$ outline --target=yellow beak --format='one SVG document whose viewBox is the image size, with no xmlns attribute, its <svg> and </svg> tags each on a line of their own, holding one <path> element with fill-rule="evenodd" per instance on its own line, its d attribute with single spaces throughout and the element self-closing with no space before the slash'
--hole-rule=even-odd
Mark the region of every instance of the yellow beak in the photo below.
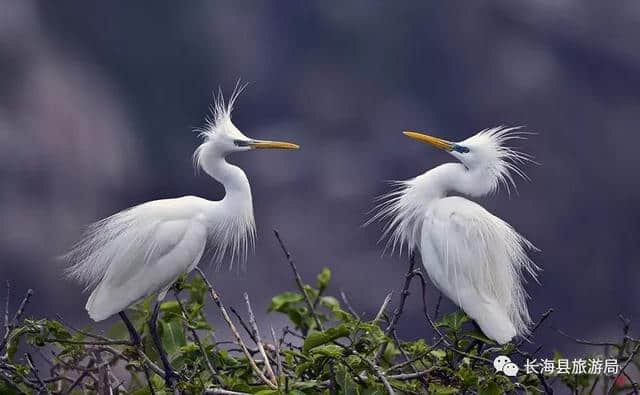
<svg viewBox="0 0 640 395">
<path fill-rule="evenodd" d="M 299 145 L 287 142 L 273 141 L 267 141 L 259 140 L 251 143 L 250 144 L 251 147 L 257 149 L 299 149 Z"/>
<path fill-rule="evenodd" d="M 454 143 L 435 137 L 425 134 L 414 131 L 404 131 L 403 134 L 410 138 L 429 144 L 437 148 L 447 151 L 452 151 L 454 148 Z"/>
</svg>

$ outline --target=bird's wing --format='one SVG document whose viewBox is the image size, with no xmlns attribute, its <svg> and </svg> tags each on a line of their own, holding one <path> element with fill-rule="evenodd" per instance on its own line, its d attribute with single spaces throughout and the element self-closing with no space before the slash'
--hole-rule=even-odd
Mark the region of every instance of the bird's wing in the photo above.
<svg viewBox="0 0 640 395">
<path fill-rule="evenodd" d="M 91 317 L 97 322 L 123 310 L 135 302 L 168 286 L 180 275 L 193 269 L 200 259 L 205 248 L 207 237 L 206 227 L 200 222 L 192 219 L 173 219 L 162 221 L 154 221 L 148 226 L 138 227 L 127 236 L 136 242 L 121 243 L 121 249 L 113 252 L 113 256 L 104 276 L 90 297 L 86 307 Z"/>
<path fill-rule="evenodd" d="M 458 304 L 469 314 L 470 306 L 463 306 L 470 303 L 486 303 L 499 305 L 519 334 L 525 333 L 530 320 L 526 305 L 526 293 L 523 286 L 525 271 L 535 277 L 537 268 L 526 255 L 526 248 L 535 248 L 508 224 L 490 213 L 479 205 L 461 197 L 449 197 L 434 202 L 427 211 L 422 229 L 421 244 L 421 251 L 425 268 L 436 284 L 451 299 Z"/>
</svg>

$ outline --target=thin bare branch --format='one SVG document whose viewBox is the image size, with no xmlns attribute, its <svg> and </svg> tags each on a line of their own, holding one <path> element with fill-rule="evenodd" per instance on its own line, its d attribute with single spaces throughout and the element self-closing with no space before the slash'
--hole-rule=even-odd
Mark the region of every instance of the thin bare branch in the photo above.
<svg viewBox="0 0 640 395">
<path fill-rule="evenodd" d="M 306 291 L 304 284 L 293 259 L 287 248 L 282 240 L 278 231 L 274 229 L 273 231 L 275 236 L 279 243 L 281 248 L 284 253 L 287 260 L 294 274 L 296 283 L 299 289 L 302 293 L 305 299 L 307 305 L 312 315 L 319 330 L 324 331 L 323 326 L 316 312 L 313 304 L 309 296 Z"/>
<path fill-rule="evenodd" d="M 576 338 L 567 334 L 561 330 L 557 328 L 553 328 L 557 333 L 579 344 L 581 344 L 593 346 L 610 346 L 618 348 L 620 347 L 620 345 L 612 342 L 600 342 L 592 341 Z"/>
<path fill-rule="evenodd" d="M 46 392 L 46 393 L 50 395 L 51 393 L 42 379 L 39 374 L 39 371 L 35 365 L 33 361 L 32 357 L 29 353 L 25 353 L 25 359 L 33 375 L 40 385 L 41 386 L 40 391 Z"/>
<path fill-rule="evenodd" d="M 439 292 L 436 304 L 434 310 L 433 319 L 436 320 L 437 320 L 439 315 L 441 303 L 442 302 L 443 296 L 442 292 Z"/>
<path fill-rule="evenodd" d="M 637 343 L 627 359 L 613 381 L 608 391 L 608 395 L 614 393 L 615 388 L 615 384 L 616 382 L 619 378 L 625 371 L 625 370 L 628 366 L 633 360 L 640 350 L 640 343 Z"/>
<path fill-rule="evenodd" d="M 361 319 L 359 315 L 354 309 L 351 304 L 346 294 L 342 289 L 340 292 L 341 299 L 343 300 L 348 312 L 359 320 Z"/>
<path fill-rule="evenodd" d="M 204 281 L 208 289 L 210 295 L 212 299 L 221 312 L 223 317 L 230 329 L 240 347 L 247 358 L 252 369 L 261 380 L 272 389 L 277 389 L 277 385 L 268 379 L 257 366 L 255 361 L 252 357 L 242 339 L 237 329 L 233 323 L 224 305 L 204 273 L 198 266 L 195 269 Z"/>
<path fill-rule="evenodd" d="M 380 308 L 373 321 L 374 324 L 378 324 L 377 323 L 382 317 L 392 298 L 393 294 L 393 292 L 389 292 L 386 296 Z"/>
<path fill-rule="evenodd" d="M 274 329 L 271 325 L 270 330 L 271 332 L 275 350 L 277 366 L 277 372 L 278 376 L 283 375 L 284 373 L 282 365 L 282 361 L 280 353 L 281 344 L 281 340 L 278 340 Z"/>
<path fill-rule="evenodd" d="M 269 358 L 266 353 L 263 344 L 257 324 L 253 311 L 251 307 L 250 300 L 248 295 L 245 291 L 244 296 L 249 316 L 249 320 L 251 327 L 253 331 L 254 338 L 256 339 L 256 344 L 260 352 L 263 357 L 267 372 L 273 382 L 276 384 L 277 380 L 270 363 Z"/>
<path fill-rule="evenodd" d="M 250 395 L 249 393 L 232 391 L 227 390 L 218 388 L 211 388 L 213 389 L 209 389 L 205 390 L 204 394 L 207 395 Z"/>
</svg>

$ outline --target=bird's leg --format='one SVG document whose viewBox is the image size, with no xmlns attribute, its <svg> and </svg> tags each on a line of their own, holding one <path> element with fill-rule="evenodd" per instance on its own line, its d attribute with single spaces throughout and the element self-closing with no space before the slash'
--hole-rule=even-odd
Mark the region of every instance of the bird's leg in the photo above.
<svg viewBox="0 0 640 395">
<path fill-rule="evenodd" d="M 141 344 L 141 340 L 139 335 L 137 331 L 133 325 L 124 311 L 120 311 L 119 314 L 127 329 L 129 333 L 131 341 L 135 347 L 135 345 L 137 345 Z"/>
<path fill-rule="evenodd" d="M 119 314 L 129 332 L 130 338 L 132 343 L 135 348 L 141 351 L 145 350 L 138 332 L 133 325 L 124 311 L 120 311 Z M 149 371 L 147 365 L 143 362 L 142 366 L 144 374 L 148 384 L 151 395 L 155 395 L 155 391 L 152 384 Z"/>
<path fill-rule="evenodd" d="M 158 336 L 157 331 L 157 321 L 160 308 L 160 302 L 158 301 L 155 306 L 152 316 L 149 322 L 150 333 L 152 337 L 157 350 L 159 354 L 165 370 L 165 380 L 167 387 L 174 388 L 176 380 L 179 378 L 178 374 L 174 371 L 169 361 L 165 350 L 162 344 L 161 340 Z"/>
<path fill-rule="evenodd" d="M 480 355 L 485 344 L 484 342 L 476 339 L 470 346 L 469 351 L 475 346 L 477 346 L 477 354 Z M 484 334 L 484 333 L 480 327 L 474 319 L 472 323 L 474 327 L 479 333 Z"/>
</svg>

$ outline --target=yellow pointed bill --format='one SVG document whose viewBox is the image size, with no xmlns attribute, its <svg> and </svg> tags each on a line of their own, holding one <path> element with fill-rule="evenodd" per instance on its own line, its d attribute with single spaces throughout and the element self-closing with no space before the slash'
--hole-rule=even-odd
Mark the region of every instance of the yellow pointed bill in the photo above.
<svg viewBox="0 0 640 395">
<path fill-rule="evenodd" d="M 264 141 L 260 140 L 254 142 L 250 144 L 252 148 L 259 149 L 300 149 L 299 145 L 292 143 L 288 142 L 274 141 Z"/>
<path fill-rule="evenodd" d="M 447 151 L 452 151 L 454 148 L 454 144 L 448 141 L 435 137 L 422 133 L 414 131 L 404 131 L 403 134 L 410 138 L 429 144 L 437 148 Z"/>
</svg>

